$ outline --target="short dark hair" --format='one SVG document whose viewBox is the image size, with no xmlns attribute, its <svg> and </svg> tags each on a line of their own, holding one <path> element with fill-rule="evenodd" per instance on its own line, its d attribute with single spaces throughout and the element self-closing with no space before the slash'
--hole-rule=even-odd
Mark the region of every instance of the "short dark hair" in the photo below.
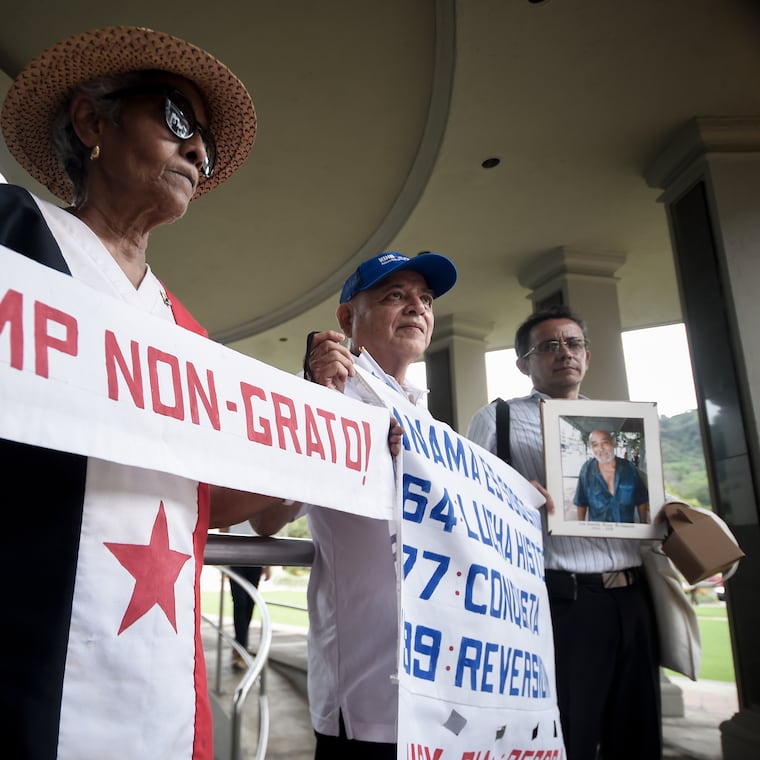
<svg viewBox="0 0 760 760">
<path fill-rule="evenodd" d="M 517 329 L 515 336 L 515 348 L 518 358 L 523 357 L 531 348 L 529 344 L 531 330 L 537 325 L 547 320 L 560 319 L 567 319 L 573 321 L 581 328 L 585 340 L 588 341 L 588 334 L 586 325 L 583 319 L 567 306 L 559 305 L 535 312 L 528 317 Z"/>
</svg>

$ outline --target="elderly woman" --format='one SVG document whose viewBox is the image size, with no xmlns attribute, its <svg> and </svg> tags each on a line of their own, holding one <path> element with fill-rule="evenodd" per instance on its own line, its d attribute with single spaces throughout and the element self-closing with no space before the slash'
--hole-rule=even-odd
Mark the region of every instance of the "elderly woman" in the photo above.
<svg viewBox="0 0 760 760">
<path fill-rule="evenodd" d="M 211 724 L 197 606 L 199 579 L 209 515 L 208 487 L 173 475 L 0 440 L 6 487 L 18 500 L 6 503 L 0 565 L 4 582 L 0 653 L 0 712 L 3 716 L 3 756 L 17 758 L 212 758 Z M 162 319 L 203 332 L 152 273 L 145 259 L 151 229 L 183 217 L 190 202 L 220 184 L 242 165 L 253 144 L 256 124 L 253 104 L 243 84 L 217 59 L 183 40 L 143 28 L 115 27 L 76 35 L 48 49 L 27 65 L 9 90 L 2 112 L 2 133 L 14 158 L 67 205 L 61 209 L 15 186 L 0 186 L 0 243 Z M 227 513 L 213 524 L 229 524 L 243 517 Z"/>
</svg>

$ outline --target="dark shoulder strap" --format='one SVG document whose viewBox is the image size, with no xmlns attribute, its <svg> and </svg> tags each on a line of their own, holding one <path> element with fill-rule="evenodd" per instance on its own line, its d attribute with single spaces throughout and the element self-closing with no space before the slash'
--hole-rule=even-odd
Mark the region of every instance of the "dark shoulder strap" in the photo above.
<svg viewBox="0 0 760 760">
<path fill-rule="evenodd" d="M 511 464 L 510 439 L 510 410 L 509 403 L 502 398 L 498 398 L 494 401 L 496 408 L 496 438 L 497 456 L 508 464 Z"/>
<path fill-rule="evenodd" d="M 36 203 L 29 192 L 20 187 L 12 185 L 0 185 L 0 244 L 18 252 L 27 257 L 53 269 L 71 275 L 70 271 L 56 241 Z"/>
</svg>

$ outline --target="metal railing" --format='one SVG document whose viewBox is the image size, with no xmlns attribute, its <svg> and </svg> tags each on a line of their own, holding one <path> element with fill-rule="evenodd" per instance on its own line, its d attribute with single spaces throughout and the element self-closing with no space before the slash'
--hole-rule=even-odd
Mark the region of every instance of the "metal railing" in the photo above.
<svg viewBox="0 0 760 760">
<path fill-rule="evenodd" d="M 250 690 L 258 679 L 259 685 L 259 730 L 255 759 L 261 760 L 265 759 L 269 733 L 269 708 L 266 690 L 266 666 L 271 648 L 272 634 L 271 618 L 266 604 L 255 586 L 233 571 L 226 565 L 245 566 L 266 566 L 277 565 L 306 567 L 312 564 L 314 553 L 313 543 L 306 539 L 266 538 L 233 534 L 209 534 L 203 564 L 217 566 L 221 580 L 218 622 L 202 614 L 202 619 L 217 630 L 215 690 L 217 695 L 221 693 L 222 645 L 225 641 L 240 655 L 248 668 L 234 691 L 230 719 L 230 760 L 242 760 L 242 715 Z M 254 657 L 223 628 L 223 617 L 225 593 L 225 575 L 237 582 L 259 607 L 261 626 L 260 644 Z M 304 609 L 293 605 L 281 604 L 277 606 Z"/>
<path fill-rule="evenodd" d="M 314 557 L 314 546 L 310 539 L 284 538 L 269 538 L 236 534 L 221 534 L 210 533 L 207 538 L 207 543 L 204 558 L 204 565 L 238 565 L 269 566 L 274 565 L 300 567 L 311 567 Z"/>
<path fill-rule="evenodd" d="M 269 734 L 269 710 L 266 689 L 266 672 L 265 667 L 269 654 L 272 639 L 271 620 L 265 602 L 255 587 L 244 578 L 225 566 L 219 566 L 221 585 L 218 623 L 214 623 L 208 616 L 202 615 L 203 619 L 215 628 L 217 632 L 215 691 L 218 696 L 221 692 L 222 652 L 222 641 L 226 642 L 240 655 L 247 669 L 233 693 L 230 721 L 230 760 L 241 760 L 242 756 L 242 713 L 249 693 L 257 678 L 259 683 L 258 707 L 259 725 L 257 746 L 255 756 L 256 760 L 265 760 Z M 223 629 L 223 610 L 225 594 L 225 576 L 237 582 L 259 607 L 261 630 L 259 646 L 254 657 L 228 633 Z"/>
</svg>

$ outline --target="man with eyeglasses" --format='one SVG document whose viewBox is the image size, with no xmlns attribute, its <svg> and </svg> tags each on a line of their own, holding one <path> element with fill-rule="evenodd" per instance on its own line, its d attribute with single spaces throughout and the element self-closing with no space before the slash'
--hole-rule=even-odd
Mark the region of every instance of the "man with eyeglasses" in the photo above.
<svg viewBox="0 0 760 760">
<path fill-rule="evenodd" d="M 568 760 L 648 760 L 662 757 L 658 648 L 654 616 L 641 565 L 638 541 L 618 538 L 553 536 L 547 533 L 544 519 L 545 574 L 553 620 L 558 700 Z M 544 450 L 539 405 L 541 398 L 577 399 L 590 359 L 588 335 L 584 321 L 567 307 L 556 307 L 533 314 L 516 329 L 515 344 L 518 369 L 531 378 L 534 388 L 529 396 L 508 401 L 504 440 L 508 441 L 508 454 L 501 454 L 513 467 L 545 492 Z M 478 409 L 470 424 L 466 437 L 497 454 L 497 402 Z M 546 509 L 554 508 L 549 498 Z"/>
</svg>

